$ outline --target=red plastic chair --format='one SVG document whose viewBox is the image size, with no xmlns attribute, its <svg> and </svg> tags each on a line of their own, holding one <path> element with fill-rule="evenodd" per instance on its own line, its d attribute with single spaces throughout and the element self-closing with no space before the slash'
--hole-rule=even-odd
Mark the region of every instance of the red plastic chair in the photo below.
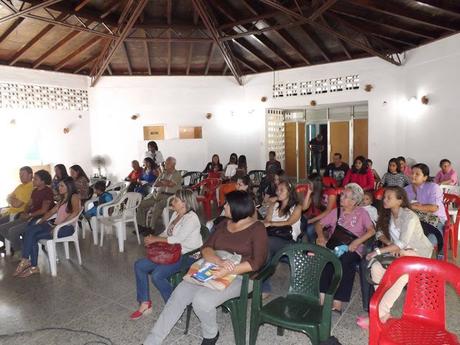
<svg viewBox="0 0 460 345">
<path fill-rule="evenodd" d="M 383 200 L 384 194 L 384 188 L 381 188 L 377 189 L 374 193 L 374 199 L 377 200 Z"/>
<path fill-rule="evenodd" d="M 453 204 L 460 208 L 460 197 L 453 194 L 449 194 L 445 193 L 443 197 L 443 201 L 447 218 L 447 221 L 445 226 L 444 237 L 446 244 L 444 247 L 444 256 L 447 261 L 447 254 L 448 248 L 447 243 L 450 235 L 450 241 L 454 259 L 457 258 L 458 252 L 458 234 L 460 219 L 460 212 L 457 212 L 456 218 L 452 224 L 451 218 L 449 212 L 449 207 Z"/>
<path fill-rule="evenodd" d="M 322 180 L 324 186 L 329 187 L 331 187 L 336 188 L 338 185 L 337 180 L 331 177 L 327 176 L 324 176 Z"/>
<path fill-rule="evenodd" d="M 299 193 L 307 193 L 310 188 L 311 187 L 307 184 L 298 184 L 296 187 L 296 192 Z"/>
<path fill-rule="evenodd" d="M 212 219 L 212 211 L 211 204 L 213 200 L 217 203 L 216 189 L 221 185 L 221 180 L 217 178 L 207 178 L 202 181 L 198 183 L 191 187 L 192 190 L 202 190 L 203 194 L 197 196 L 197 201 L 202 203 L 204 212 L 208 220 Z"/>
<path fill-rule="evenodd" d="M 453 264 L 441 261 L 416 257 L 402 257 L 393 262 L 388 268 L 378 288 L 371 299 L 370 306 L 370 322 L 369 345 L 428 345 L 441 344 L 446 345 L 459 344 L 457 336 L 447 331 L 445 325 L 445 284 L 449 282 L 460 295 L 460 269 Z M 404 274 L 409 274 L 406 297 L 401 319 L 390 318 L 385 324 L 381 322 L 378 313 L 378 308 L 380 301 L 389 288 Z"/>
</svg>

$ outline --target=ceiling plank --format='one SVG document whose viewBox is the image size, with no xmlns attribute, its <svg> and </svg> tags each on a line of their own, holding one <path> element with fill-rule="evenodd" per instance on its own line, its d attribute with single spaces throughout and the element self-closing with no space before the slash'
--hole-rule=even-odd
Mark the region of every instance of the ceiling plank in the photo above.
<svg viewBox="0 0 460 345">
<path fill-rule="evenodd" d="M 202 0 L 192 0 L 195 8 L 199 14 L 202 21 L 205 25 L 209 32 L 209 33 L 219 49 L 225 61 L 239 85 L 243 84 L 241 77 L 241 72 L 238 66 L 235 62 L 232 52 L 227 42 L 222 42 L 219 40 L 220 36 L 219 32 L 216 27 L 210 13 L 207 7 Z"/>
<path fill-rule="evenodd" d="M 92 38 L 77 49 L 72 52 L 65 57 L 59 62 L 58 62 L 54 68 L 55 71 L 59 71 L 61 69 L 71 60 L 82 53 L 89 48 L 101 40 L 101 38 L 99 37 L 94 37 Z"/>
<path fill-rule="evenodd" d="M 145 58 L 146 62 L 147 70 L 149 75 L 152 75 L 151 59 L 149 45 L 147 41 L 144 41 Z M 144 33 L 145 37 L 147 37 L 147 33 L 144 29 Z"/>
<path fill-rule="evenodd" d="M 315 21 L 315 27 L 329 34 L 341 39 L 349 44 L 353 45 L 358 48 L 374 56 L 380 57 L 384 60 L 396 65 L 401 65 L 400 61 L 397 61 L 390 56 L 378 51 L 373 48 L 342 33 L 335 30 L 329 26 L 323 24 Z M 306 19 L 303 16 L 283 6 L 278 3 L 271 0 L 259 0 L 271 6 L 280 10 L 288 15 L 297 19 L 300 20 Z"/>
<path fill-rule="evenodd" d="M 313 14 L 312 12 L 308 18 L 308 16 L 304 16 L 306 17 L 313 22 L 314 21 L 318 18 L 338 1 L 336 0 L 327 0 L 317 8 L 313 10 Z"/>
<path fill-rule="evenodd" d="M 71 40 L 81 32 L 78 31 L 72 31 L 62 39 L 54 45 L 39 57 L 32 63 L 32 68 L 34 69 L 38 67 L 42 64 L 45 59 L 55 52 L 61 47 Z"/>
<path fill-rule="evenodd" d="M 121 46 L 122 51 L 125 56 L 127 63 L 127 64 L 129 75 L 132 75 L 132 66 L 130 56 L 128 51 L 126 42 L 123 42 L 123 44 Z"/>
<path fill-rule="evenodd" d="M 416 2 L 424 6 L 427 6 L 441 11 L 451 16 L 453 16 L 457 18 L 460 18 L 460 6 L 455 6 L 453 1 L 442 2 L 438 0 L 417 0 Z"/>
<path fill-rule="evenodd" d="M 253 65 L 252 67 L 249 62 L 245 61 L 241 58 L 239 57 L 235 57 L 236 60 L 241 64 L 245 66 L 249 69 L 254 73 L 258 73 L 258 72 Z"/>
<path fill-rule="evenodd" d="M 75 7 L 75 11 L 79 12 L 77 11 L 79 11 L 88 4 L 91 0 L 83 0 Z"/>
<path fill-rule="evenodd" d="M 436 20 L 432 17 L 422 15 L 420 12 L 407 8 L 405 10 L 403 6 L 393 6 L 386 0 L 382 6 L 382 1 L 366 0 L 346 0 L 348 2 L 366 9 L 380 13 L 390 16 L 396 17 L 415 22 L 422 25 L 430 26 L 434 28 L 445 30 L 452 32 L 460 31 L 460 26 L 455 27 L 448 25 L 446 21 L 440 21 Z"/>
<path fill-rule="evenodd" d="M 101 20 L 105 18 L 118 8 L 121 4 L 122 2 L 118 0 L 111 0 L 113 1 L 106 6 L 108 7 L 105 7 L 104 11 L 100 16 Z"/>
<path fill-rule="evenodd" d="M 112 58 L 115 52 L 118 48 L 123 42 L 128 35 L 130 31 L 142 12 L 146 5 L 148 1 L 146 0 L 140 0 L 135 3 L 133 2 L 128 4 L 124 11 L 122 13 L 120 17 L 122 19 L 127 19 L 126 23 L 121 23 L 117 33 L 120 35 L 116 40 L 110 42 L 105 46 L 98 59 L 91 73 L 92 83 L 91 81 L 91 86 L 94 86 L 97 82 L 106 69 Z"/>
<path fill-rule="evenodd" d="M 75 67 L 75 71 L 72 73 L 77 74 L 83 70 L 87 65 L 96 60 L 98 56 L 97 55 L 92 57 L 91 57 L 87 59 L 80 64 Z"/>
<path fill-rule="evenodd" d="M 110 62 L 107 66 L 107 70 L 109 74 L 109 75 L 113 75 L 113 73 L 112 69 L 110 65 Z"/>
<path fill-rule="evenodd" d="M 168 53 L 167 62 L 167 75 L 171 75 L 172 54 L 172 44 L 170 40 L 168 42 L 167 55 Z M 166 13 L 167 23 L 170 27 L 172 23 L 172 0 L 167 0 Z M 171 39 L 171 30 L 169 29 L 167 33 L 168 38 Z"/>
<path fill-rule="evenodd" d="M 6 39 L 22 22 L 25 19 L 21 17 L 21 18 L 16 19 L 4 32 L 0 37 L 0 43 Z"/>
<path fill-rule="evenodd" d="M 193 43 L 190 43 L 188 53 L 187 62 L 186 71 L 186 75 L 189 75 L 191 66 L 191 62 L 193 53 Z"/>
<path fill-rule="evenodd" d="M 18 51 L 15 53 L 12 59 L 9 63 L 10 66 L 12 66 L 34 45 L 44 36 L 54 28 L 54 25 L 50 24 L 48 24 L 30 40 Z M 58 18 L 62 19 L 67 15 L 65 14 L 60 14 Z"/>
<path fill-rule="evenodd" d="M 31 6 L 25 9 L 18 11 L 15 12 L 9 15 L 0 18 L 0 24 L 7 21 L 24 15 L 34 11 L 38 9 L 47 7 L 64 0 L 48 0 L 41 3 L 34 5 Z M 6 0 L 2 0 L 1 3 L 5 5 L 8 9 L 12 10 L 10 6 L 6 5 Z"/>
<path fill-rule="evenodd" d="M 321 40 L 316 34 L 312 28 L 307 24 L 304 25 L 300 27 L 300 28 L 304 35 L 306 35 L 327 62 L 330 62 L 331 60 L 326 48 L 323 44 Z"/>
<path fill-rule="evenodd" d="M 246 51 L 252 55 L 260 62 L 266 66 L 271 70 L 275 70 L 275 68 L 262 57 L 258 54 L 253 51 L 253 50 L 249 48 L 247 44 L 240 41 L 234 40 L 233 42 L 241 48 Z"/>
<path fill-rule="evenodd" d="M 209 68 L 211 63 L 215 47 L 215 43 L 212 43 L 207 56 L 207 60 L 205 70 L 205 75 L 208 75 Z"/>
</svg>

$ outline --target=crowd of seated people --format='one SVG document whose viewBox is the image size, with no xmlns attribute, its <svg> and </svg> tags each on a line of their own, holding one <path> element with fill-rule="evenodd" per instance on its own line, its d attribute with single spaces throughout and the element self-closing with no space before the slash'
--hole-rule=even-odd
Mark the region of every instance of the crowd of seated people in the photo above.
<svg viewBox="0 0 460 345">
<path fill-rule="evenodd" d="M 356 157 L 351 168 L 343 161 L 340 153 L 335 153 L 333 162 L 327 166 L 322 177 L 320 172 L 310 176 L 307 182 L 308 189 L 301 197 L 296 191 L 296 185 L 288 180 L 274 152 L 270 152 L 265 171 L 257 196 L 253 194 L 245 155 L 231 154 L 228 165 L 223 167 L 216 153 L 203 171 L 227 183 L 228 188 L 221 198 L 223 209 L 217 209 L 220 215 L 211 228 L 211 234 L 204 244 L 200 231 L 201 226 L 197 211 L 196 195 L 191 190 L 182 188 L 182 177 L 176 166 L 176 158 L 168 157 L 165 162 L 155 142 L 149 142 L 143 169 L 136 160 L 132 162 L 132 171 L 125 180 L 130 183 L 129 190 L 141 193 L 144 197 L 137 211 L 137 222 L 147 247 L 155 243 L 181 244 L 181 255 L 200 248 L 203 259 L 217 266 L 213 274 L 217 278 L 236 273 L 238 277 L 223 291 L 212 290 L 183 280 L 175 289 L 169 278 L 180 270 L 180 263 L 158 264 L 146 258 L 138 259 L 134 264 L 138 309 L 129 317 L 134 320 L 151 312 L 155 301 L 151 300 L 149 290 L 149 276 L 166 304 L 144 344 L 161 344 L 179 319 L 186 307 L 191 304 L 201 323 L 204 344 L 215 344 L 219 336 L 215 307 L 240 294 L 242 273 L 259 271 L 280 249 L 300 241 L 312 243 L 326 247 L 335 234 L 346 230 L 355 237 L 339 257 L 343 273 L 341 282 L 334 296 L 333 311 L 342 312 L 343 304 L 350 301 L 357 264 L 383 254 L 431 257 L 435 245 L 442 246 L 444 225 L 446 221 L 440 184 L 457 184 L 457 176 L 448 159 L 442 159 L 435 182 L 431 182 L 429 167 L 425 164 L 419 163 L 409 167 L 403 157 L 391 158 L 388 163 L 388 169 L 381 179 L 369 160 L 362 156 Z M 13 275 L 20 277 L 27 277 L 40 272 L 38 266 L 38 241 L 52 238 L 52 228 L 79 215 L 83 202 L 91 197 L 87 175 L 79 165 L 70 166 L 70 178 L 64 166 L 60 164 L 55 167 L 54 179 L 44 170 L 33 173 L 29 166 L 20 169 L 21 183 L 8 198 L 9 208 L 0 219 L 0 235 L 11 241 L 13 249 L 21 250 L 21 260 Z M 388 319 L 393 305 L 407 283 L 407 278 L 401 277 L 390 294 L 386 294 L 378 312 L 383 323 Z M 320 290 L 322 299 L 331 282 L 334 268 L 328 264 L 321 275 Z M 93 186 L 99 204 L 109 202 L 112 196 L 105 191 L 105 183 L 99 182 Z M 370 266 L 371 276 L 377 287 L 386 269 L 377 261 Z M 242 258 L 239 264 L 220 259 L 217 250 L 240 254 Z M 384 187 L 383 207 L 373 207 L 373 190 Z M 173 214 L 165 227 L 161 215 L 170 200 Z M 59 237 L 71 235 L 75 230 L 70 224 L 60 230 Z M 155 194 L 137 189 L 145 181 L 155 188 Z M 356 321 L 361 328 L 368 328 L 369 320 L 365 314 Z M 368 252 L 368 241 L 379 241 L 384 245 Z M 271 292 L 270 277 L 263 284 L 264 298 Z M 91 218 L 96 215 L 96 205 L 84 214 Z M 323 177 L 335 179 L 335 184 L 323 184 Z M 53 195 L 53 188 L 57 188 L 57 197 Z M 189 258 L 190 266 L 195 259 Z M 153 174 L 155 179 L 147 181 Z"/>
</svg>

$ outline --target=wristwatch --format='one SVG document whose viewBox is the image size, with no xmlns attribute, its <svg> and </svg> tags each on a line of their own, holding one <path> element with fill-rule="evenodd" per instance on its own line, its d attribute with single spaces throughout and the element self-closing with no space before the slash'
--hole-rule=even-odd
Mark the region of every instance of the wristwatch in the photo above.
<svg viewBox="0 0 460 345">
<path fill-rule="evenodd" d="M 377 254 L 377 255 L 381 255 L 382 254 L 380 248 L 376 248 L 375 251 Z"/>
</svg>

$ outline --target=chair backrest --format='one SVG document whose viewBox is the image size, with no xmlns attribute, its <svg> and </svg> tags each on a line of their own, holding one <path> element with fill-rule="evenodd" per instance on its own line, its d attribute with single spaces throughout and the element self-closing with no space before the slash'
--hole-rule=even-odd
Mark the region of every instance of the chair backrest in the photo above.
<svg viewBox="0 0 460 345">
<path fill-rule="evenodd" d="M 441 190 L 442 188 L 443 193 L 452 194 L 459 196 L 460 196 L 460 186 L 444 185 L 440 185 Z"/>
<path fill-rule="evenodd" d="M 378 189 L 374 192 L 374 199 L 377 200 L 383 200 L 384 194 L 384 189 L 383 187 Z"/>
<path fill-rule="evenodd" d="M 265 175 L 265 171 L 263 170 L 252 170 L 248 172 L 248 175 L 251 180 L 252 185 L 257 186 L 259 186 L 261 182 Z"/>
<path fill-rule="evenodd" d="M 125 182 L 119 182 L 114 184 L 113 184 L 106 188 L 106 191 L 117 191 L 123 193 L 127 188 L 127 186 Z"/>
<path fill-rule="evenodd" d="M 208 228 L 204 225 L 201 225 L 200 231 L 200 235 L 201 233 L 203 243 L 207 240 L 210 234 L 210 232 Z"/>
<path fill-rule="evenodd" d="M 130 192 L 126 193 L 121 202 L 125 204 L 124 209 L 125 211 L 136 209 L 140 204 L 142 200 L 142 196 L 140 193 L 134 192 Z"/>
<path fill-rule="evenodd" d="M 202 172 L 196 171 L 191 171 L 186 173 L 182 176 L 182 180 L 183 186 L 189 186 L 187 187 L 193 186 L 202 181 L 204 175 Z"/>
<path fill-rule="evenodd" d="M 334 270 L 334 276 L 330 287 L 327 294 L 334 294 L 342 277 L 342 268 L 340 262 L 334 254 L 328 249 L 312 244 L 306 244 L 302 243 L 287 246 L 280 250 L 272 259 L 272 263 L 278 262 L 281 257 L 287 256 L 290 267 L 290 282 L 288 294 L 294 294 L 308 296 L 318 301 L 320 290 L 319 292 L 320 279 L 325 266 L 329 263 L 332 263 Z"/>
<path fill-rule="evenodd" d="M 299 193 L 307 193 L 310 188 L 310 185 L 308 184 L 298 184 L 296 187 L 296 192 Z"/>
<path fill-rule="evenodd" d="M 331 177 L 327 176 L 324 176 L 322 180 L 324 186 L 328 187 L 332 187 L 336 188 L 338 185 L 337 180 Z"/>
<path fill-rule="evenodd" d="M 388 268 L 379 286 L 383 293 L 391 286 L 395 283 L 398 278 L 405 274 L 409 274 L 405 303 L 403 309 L 403 317 L 407 317 L 426 320 L 439 325 L 445 328 L 445 287 L 446 283 L 450 283 L 459 295 L 460 293 L 460 268 L 450 263 L 438 260 L 415 257 L 402 257 L 392 263 Z M 378 304 L 380 301 L 376 295 L 376 300 L 372 299 L 371 304 Z"/>
<path fill-rule="evenodd" d="M 200 192 L 207 198 L 211 198 L 215 196 L 217 188 L 218 188 L 221 182 L 221 180 L 217 178 L 206 178 L 200 182 L 190 188 L 194 189 L 192 190 L 198 190 L 199 194 Z"/>
</svg>

